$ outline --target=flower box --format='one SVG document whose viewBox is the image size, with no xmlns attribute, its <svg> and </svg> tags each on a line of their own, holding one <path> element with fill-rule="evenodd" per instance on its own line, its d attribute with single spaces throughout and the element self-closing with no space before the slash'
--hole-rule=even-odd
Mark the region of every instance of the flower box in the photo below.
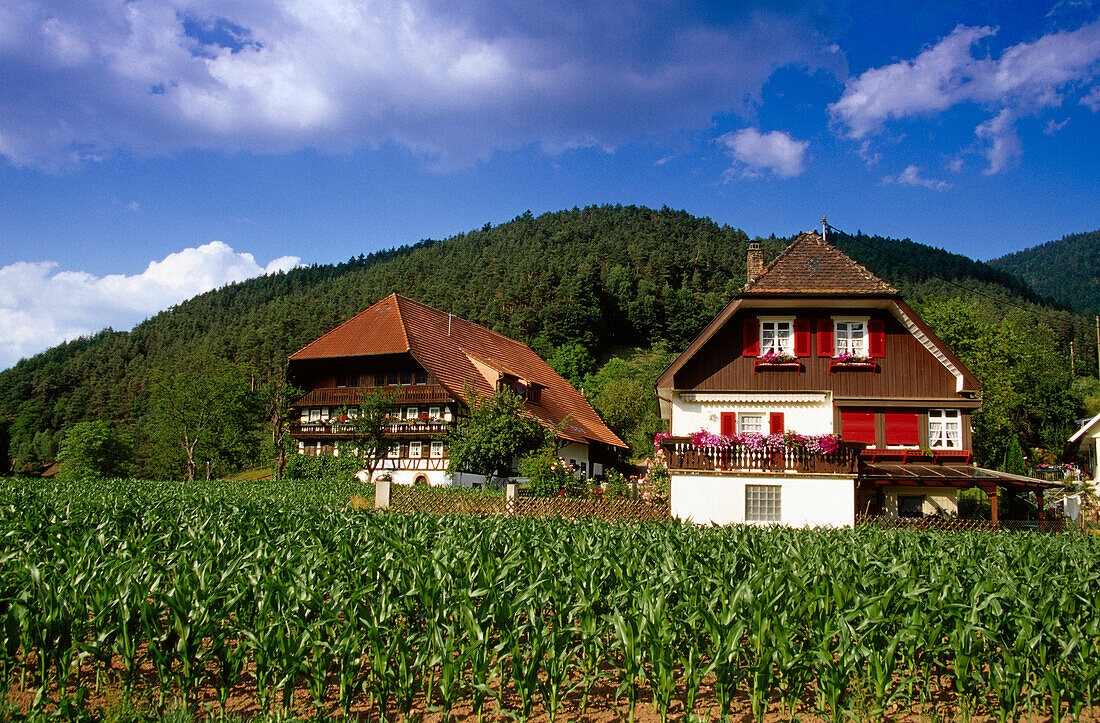
<svg viewBox="0 0 1100 723">
<path fill-rule="evenodd" d="M 793 370 L 797 373 L 801 372 L 801 361 L 772 361 L 759 359 L 754 362 L 754 373 L 758 373 L 761 370 Z"/>
<path fill-rule="evenodd" d="M 831 359 L 829 369 L 830 374 L 836 371 L 865 371 L 878 372 L 878 363 L 874 360 L 865 360 L 853 361 L 837 359 Z"/>
</svg>

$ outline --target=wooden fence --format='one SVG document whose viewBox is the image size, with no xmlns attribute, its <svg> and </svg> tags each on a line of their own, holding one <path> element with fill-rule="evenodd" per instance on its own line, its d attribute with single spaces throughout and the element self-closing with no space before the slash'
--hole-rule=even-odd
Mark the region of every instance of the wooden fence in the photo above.
<svg viewBox="0 0 1100 723">
<path fill-rule="evenodd" d="M 608 521 L 667 521 L 671 518 L 668 500 L 652 502 L 641 499 L 606 499 L 561 497 L 549 498 L 523 495 L 513 484 L 501 493 L 479 490 L 400 485 L 382 481 L 375 485 L 375 508 L 404 512 L 416 512 L 439 515 L 452 514 L 472 514 L 529 517 L 557 517 L 567 519 L 593 518 Z"/>
<path fill-rule="evenodd" d="M 869 526 L 884 529 L 900 529 L 957 532 L 972 531 L 1039 532 L 1052 533 L 1081 532 L 1084 528 L 1064 520 L 1001 520 L 997 522 L 986 520 L 966 520 L 962 519 L 929 517 L 921 518 L 904 518 L 885 516 L 858 515 L 855 522 L 857 526 Z"/>
</svg>

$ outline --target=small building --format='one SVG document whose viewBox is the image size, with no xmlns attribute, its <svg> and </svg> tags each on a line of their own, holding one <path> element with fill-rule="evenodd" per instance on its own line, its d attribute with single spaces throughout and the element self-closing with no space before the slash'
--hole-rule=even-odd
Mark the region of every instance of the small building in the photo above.
<svg viewBox="0 0 1100 723">
<path fill-rule="evenodd" d="M 1098 489 L 1098 483 L 1100 483 L 1100 456 L 1100 413 L 1090 419 L 1083 422 L 1080 427 L 1069 439 L 1067 445 L 1067 453 L 1075 456 L 1082 460 L 1083 464 L 1080 481 L 1090 483 L 1094 490 Z"/>
<path fill-rule="evenodd" d="M 288 377 L 307 392 L 293 403 L 297 418 L 290 431 L 302 455 L 338 455 L 341 441 L 353 441 L 354 433 L 337 418 L 341 410 L 358 405 L 361 392 L 386 391 L 392 394 L 395 411 L 388 433 L 391 444 L 376 473 L 388 472 L 396 483 L 462 484 L 447 474 L 446 432 L 471 406 L 470 394 L 486 397 L 503 387 L 511 387 L 524 401 L 525 412 L 545 426 L 559 426 L 559 455 L 583 473 L 598 478 L 627 446 L 607 427 L 584 397 L 527 346 L 483 327 L 393 293 L 290 356 Z"/>
<path fill-rule="evenodd" d="M 955 516 L 958 490 L 977 486 L 992 496 L 995 517 L 999 487 L 1018 494 L 1044 489 L 1044 482 L 980 469 L 971 465 L 971 416 L 981 405 L 979 381 L 891 287 L 828 242 L 821 233 L 803 233 L 764 269 L 759 243 L 748 245 L 748 283 L 658 379 L 656 386 L 663 417 L 669 422 L 672 436 L 662 442 L 672 476 L 672 515 L 702 523 L 779 523 L 793 525 L 852 525 L 857 515 L 883 515 L 899 517 Z"/>
</svg>

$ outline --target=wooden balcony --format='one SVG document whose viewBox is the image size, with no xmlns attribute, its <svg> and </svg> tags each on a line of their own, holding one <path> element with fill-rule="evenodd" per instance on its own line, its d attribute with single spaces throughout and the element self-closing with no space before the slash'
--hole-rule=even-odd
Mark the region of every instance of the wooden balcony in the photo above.
<svg viewBox="0 0 1100 723">
<path fill-rule="evenodd" d="M 389 386 L 362 388 L 369 393 L 381 393 L 395 395 L 393 401 L 395 405 L 447 404 L 455 402 L 452 396 L 442 385 L 395 385 Z M 360 387 L 327 387 L 313 389 L 296 401 L 293 407 L 327 406 L 332 407 L 353 406 L 359 403 Z"/>
<path fill-rule="evenodd" d="M 841 442 L 840 447 L 835 453 L 825 454 L 812 453 L 804 449 L 786 448 L 771 450 L 752 449 L 744 445 L 734 444 L 728 447 L 696 449 L 688 437 L 669 437 L 660 444 L 667 454 L 668 467 L 672 471 L 744 472 L 770 472 L 856 475 L 860 451 L 867 445 L 863 443 Z"/>
<path fill-rule="evenodd" d="M 352 425 L 331 420 L 323 421 L 299 422 L 290 424 L 290 435 L 295 438 L 346 440 L 355 439 L 357 435 Z M 385 429 L 386 435 L 395 439 L 438 438 L 445 434 L 452 425 L 447 422 L 428 422 L 396 423 L 387 425 Z"/>
</svg>

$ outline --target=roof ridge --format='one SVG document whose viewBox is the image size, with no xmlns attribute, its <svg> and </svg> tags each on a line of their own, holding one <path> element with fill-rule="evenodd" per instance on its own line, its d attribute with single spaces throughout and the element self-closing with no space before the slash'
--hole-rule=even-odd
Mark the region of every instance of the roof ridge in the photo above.
<svg viewBox="0 0 1100 723">
<path fill-rule="evenodd" d="M 789 244 L 758 274 L 752 280 L 748 280 L 742 290 L 747 291 L 761 279 L 782 259 L 789 254 L 803 236 L 812 235 L 816 235 L 816 231 L 802 232 Z"/>
<path fill-rule="evenodd" d="M 496 337 L 501 340 L 518 347 L 525 347 L 529 349 L 530 347 L 522 342 L 504 335 L 493 330 L 488 327 L 466 319 L 459 315 L 452 312 L 447 312 L 424 303 L 418 300 L 403 296 L 394 292 L 392 295 L 405 302 L 408 302 L 439 314 L 450 316 L 453 320 L 484 331 Z"/>
<path fill-rule="evenodd" d="M 804 250 L 808 253 L 815 253 L 810 249 L 815 246 L 827 254 L 811 268 L 818 269 L 821 262 L 842 264 L 844 268 L 836 268 L 833 273 L 840 273 L 840 277 L 829 277 L 840 282 L 844 274 L 848 274 L 849 284 L 856 284 L 845 289 L 844 285 L 818 288 L 818 292 L 832 295 L 845 293 L 898 295 L 898 290 L 876 275 L 865 266 L 846 254 L 815 230 L 801 232 L 754 278 L 746 282 L 741 293 L 750 295 L 776 293 L 781 290 L 785 293 L 813 294 L 815 285 L 811 283 L 808 288 L 797 289 L 791 286 L 795 279 L 789 278 L 794 268 L 786 268 L 789 263 L 797 263 L 797 251 Z M 807 263 L 806 269 L 814 261 L 812 257 Z M 793 272 L 800 275 L 804 272 L 800 269 Z M 831 256 L 832 262 L 826 261 Z"/>
<path fill-rule="evenodd" d="M 408 332 L 407 326 L 401 306 L 403 301 L 409 300 L 395 292 L 391 292 L 390 296 L 385 298 L 393 297 L 399 324 L 402 336 L 405 342 L 406 349 L 411 353 L 412 351 L 412 344 Z"/>
<path fill-rule="evenodd" d="M 353 315 L 335 327 L 316 338 L 298 350 L 288 355 L 288 357 L 292 357 L 305 351 L 316 344 L 320 343 L 325 337 L 348 325 L 369 312 L 391 297 L 398 297 L 399 295 L 395 293 L 391 293 L 359 312 Z M 405 333 L 403 318 L 402 320 L 402 333 L 406 343 L 406 350 L 409 350 L 408 337 Z M 400 310 L 397 316 L 401 319 Z"/>
</svg>

